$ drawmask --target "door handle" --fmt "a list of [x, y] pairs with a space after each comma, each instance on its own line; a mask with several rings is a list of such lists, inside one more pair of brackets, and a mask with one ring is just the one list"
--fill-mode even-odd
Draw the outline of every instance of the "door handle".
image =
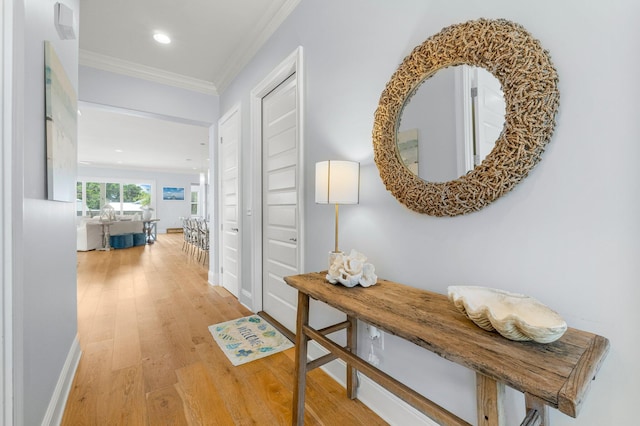
[[297, 238], [290, 238], [289, 241], [293, 242], [297, 242]]
[[237, 228], [231, 228], [231, 231], [235, 232], [239, 232], [239, 229]]

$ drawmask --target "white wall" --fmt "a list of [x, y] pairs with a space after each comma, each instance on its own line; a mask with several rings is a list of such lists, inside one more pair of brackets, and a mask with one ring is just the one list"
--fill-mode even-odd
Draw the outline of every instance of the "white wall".
[[[167, 228], [181, 228], [182, 224], [179, 217], [189, 217], [191, 214], [191, 184], [199, 184], [200, 178], [198, 174], [186, 174], [139, 170], [123, 169], [99, 168], [95, 167], [79, 166], [78, 171], [78, 179], [84, 180], [94, 178], [142, 179], [148, 182], [155, 181], [154, 204], [154, 218], [159, 218], [160, 220], [157, 224], [157, 231], [160, 233], [165, 233]], [[181, 187], [185, 188], [185, 200], [162, 200], [162, 187]]]
[[[474, 2], [458, 0], [400, 0], [389, 2], [366, 0], [327, 0], [323, 2], [304, 0], [220, 98], [221, 114], [240, 101], [243, 117], [242, 163], [245, 201], [250, 201], [249, 91], [298, 45], [304, 46], [307, 88], [305, 157], [306, 271], [325, 269], [326, 253], [333, 241], [331, 210], [313, 203], [313, 162], [329, 159], [350, 159], [362, 162], [360, 205], [341, 208], [341, 244], [344, 249], [356, 248], [366, 252], [381, 277], [441, 293], [454, 283], [493, 286], [534, 296], [562, 314], [570, 326], [598, 333], [611, 339], [611, 351], [595, 381], [579, 419], [574, 420], [552, 409], [551, 422], [555, 425], [619, 425], [636, 423], [637, 386], [633, 380], [640, 376], [637, 354], [640, 350], [636, 329], [640, 316], [635, 306], [639, 298], [640, 252], [640, 173], [636, 163], [640, 157], [638, 85], [634, 83], [640, 60], [637, 50], [640, 28], [635, 21], [640, 12], [640, 4], [632, 0], [540, 2], [497, 0]], [[445, 26], [481, 17], [510, 19], [523, 25], [548, 49], [560, 76], [561, 103], [555, 134], [539, 165], [516, 189], [481, 211], [463, 217], [437, 218], [416, 214], [402, 206], [385, 190], [373, 161], [371, 134], [374, 113], [381, 93], [392, 72], [413, 47]], [[475, 423], [474, 375], [407, 342], [386, 335], [382, 368], [470, 422]], [[518, 424], [524, 415], [520, 394], [508, 393], [508, 424]], [[243, 238], [243, 276], [249, 277], [250, 243], [248, 231]], [[250, 217], [243, 216], [243, 229], [250, 230]]]
[[[78, 40], [60, 41], [54, 26], [54, 0], [27, 1], [14, 3], [16, 7], [15, 37], [25, 44], [16, 50], [14, 85], [18, 98], [15, 102], [18, 137], [14, 141], [13, 185], [14, 199], [13, 253], [14, 333], [15, 424], [35, 425], [42, 422], [64, 364], [77, 332], [76, 301], [75, 213], [75, 204], [47, 201], [46, 147], [44, 119], [44, 40], [51, 40], [73, 86], [77, 89]], [[64, 3], [79, 13], [79, 0], [65, 0]]]
[[218, 96], [210, 95], [148, 81], [133, 77], [118, 74], [86, 66], [79, 66], [80, 97], [82, 101], [154, 114], [170, 118], [178, 118], [194, 124], [209, 125], [215, 123], [218, 117]]

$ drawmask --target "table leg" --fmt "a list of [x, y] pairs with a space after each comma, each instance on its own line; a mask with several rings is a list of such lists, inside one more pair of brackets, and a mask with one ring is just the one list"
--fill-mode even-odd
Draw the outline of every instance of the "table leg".
[[304, 327], [309, 325], [309, 296], [299, 290], [298, 296], [296, 335], [295, 370], [295, 378], [293, 398], [292, 417], [292, 425], [304, 425], [304, 420], [305, 393], [306, 383], [307, 349], [308, 336], [304, 332]]
[[525, 393], [525, 405], [527, 414], [532, 409], [537, 411], [539, 416], [541, 420], [540, 426], [548, 426], [550, 425], [548, 405], [541, 399], [527, 393]]
[[[355, 317], [347, 316], [347, 319], [350, 324], [347, 330], [347, 345], [349, 350], [352, 354], [357, 355], [357, 321]], [[349, 363], [347, 363], [347, 395], [349, 399], [357, 399], [357, 370]]]
[[99, 251], [110, 251], [112, 247], [110, 245], [110, 223], [102, 223], [102, 247], [98, 248]]
[[146, 243], [149, 244], [153, 244], [155, 240], [154, 236], [152, 234], [153, 226], [156, 225], [152, 222], [143, 222], [143, 231], [146, 235]]
[[476, 373], [476, 387], [477, 409], [478, 426], [501, 426], [505, 425], [504, 405], [505, 387], [504, 383], [499, 382], [480, 373]]

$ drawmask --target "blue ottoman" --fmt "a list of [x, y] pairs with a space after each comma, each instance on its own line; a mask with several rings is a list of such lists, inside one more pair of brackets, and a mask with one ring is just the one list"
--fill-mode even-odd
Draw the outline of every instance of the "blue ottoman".
[[133, 245], [136, 246], [145, 245], [146, 243], [146, 235], [143, 233], [134, 233], [133, 236]]
[[114, 235], [110, 237], [110, 243], [113, 249], [118, 249], [129, 248], [133, 246], [133, 234], [123, 234], [121, 235]]
[[133, 247], [133, 234], [129, 233], [131, 234], [124, 234], [122, 235], [123, 239], [123, 243], [124, 247], [122, 248], [128, 248]]
[[115, 249], [119, 249], [124, 248], [124, 240], [123, 235], [113, 235], [111, 236], [110, 237], [110, 243], [111, 247]]

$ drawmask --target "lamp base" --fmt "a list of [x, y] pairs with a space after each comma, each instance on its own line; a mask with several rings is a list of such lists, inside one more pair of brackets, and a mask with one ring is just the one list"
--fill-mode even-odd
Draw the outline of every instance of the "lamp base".
[[328, 257], [328, 264], [329, 268], [331, 267], [336, 259], [337, 258], [344, 255], [344, 252], [342, 251], [330, 251]]

